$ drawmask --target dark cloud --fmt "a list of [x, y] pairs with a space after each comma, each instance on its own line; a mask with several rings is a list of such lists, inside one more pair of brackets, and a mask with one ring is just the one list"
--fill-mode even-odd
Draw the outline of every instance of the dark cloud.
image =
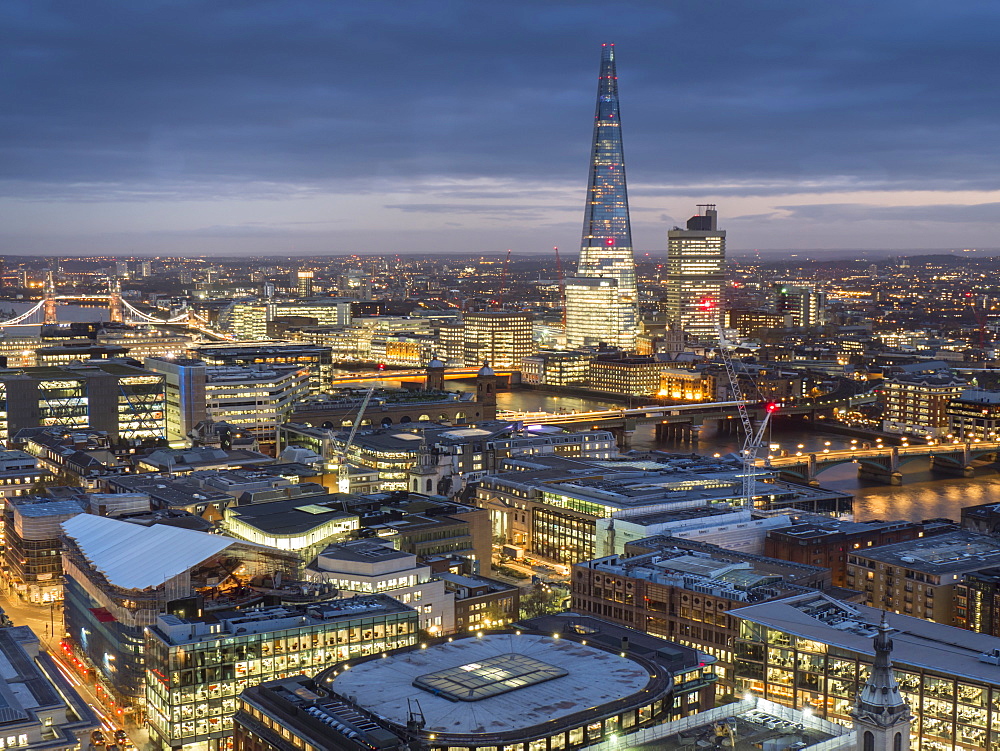
[[[789, 193], [918, 190], [996, 190], [1000, 185], [1000, 105], [991, 88], [1000, 67], [994, 44], [1000, 5], [982, 0], [951, 4], [917, 0], [846, 0], [836, 3], [766, 0], [753, 2], [633, 0], [610, 4], [605, 0], [512, 0], [501, 5], [454, 0], [331, 2], [327, 0], [148, 0], [138, 3], [121, 0], [10, 0], [0, 6], [0, 96], [0, 196], [37, 201], [162, 201], [300, 198], [308, 194], [372, 195], [374, 210], [389, 204], [402, 212], [490, 217], [546, 205], [531, 217], [565, 209], [567, 185], [584, 192], [599, 43], [617, 42], [626, 156], [633, 198], [776, 196]], [[784, 219], [810, 220], [805, 207], [786, 208]], [[403, 193], [427, 195], [410, 205], [397, 202]]]

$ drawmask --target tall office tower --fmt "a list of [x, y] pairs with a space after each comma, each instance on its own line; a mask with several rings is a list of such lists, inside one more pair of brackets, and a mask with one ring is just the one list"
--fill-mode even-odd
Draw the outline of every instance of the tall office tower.
[[142, 261], [140, 267], [140, 273], [142, 277], [147, 278], [152, 276], [152, 263], [149, 261]]
[[313, 294], [313, 286], [314, 272], [306, 270], [299, 270], [296, 275], [297, 287], [297, 295], [300, 297], [311, 297]]
[[702, 212], [690, 218], [685, 229], [676, 228], [668, 232], [668, 245], [666, 287], [666, 309], [668, 323], [694, 338], [705, 340], [715, 340], [717, 326], [722, 324], [722, 291], [725, 280], [725, 244], [726, 232], [718, 229], [716, 205], [710, 204], [697, 206]]
[[570, 348], [602, 342], [628, 349], [635, 348], [638, 319], [636, 274], [631, 239], [624, 161], [620, 123], [618, 88], [613, 44], [605, 44], [602, 50], [590, 174], [581, 247], [577, 277], [566, 281], [566, 309], [567, 343]]

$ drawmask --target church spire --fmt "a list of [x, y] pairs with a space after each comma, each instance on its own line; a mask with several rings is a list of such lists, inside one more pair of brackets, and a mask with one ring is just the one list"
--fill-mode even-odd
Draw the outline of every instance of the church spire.
[[910, 725], [912, 718], [909, 707], [902, 695], [895, 677], [891, 660], [893, 644], [884, 610], [874, 640], [875, 658], [871, 673], [866, 684], [858, 695], [855, 708], [852, 715], [857, 736], [857, 747], [859, 751], [909, 751]]

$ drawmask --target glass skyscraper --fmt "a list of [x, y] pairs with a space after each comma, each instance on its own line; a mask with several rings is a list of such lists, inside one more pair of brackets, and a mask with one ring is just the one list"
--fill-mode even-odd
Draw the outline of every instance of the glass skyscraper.
[[[602, 51], [589, 182], [577, 278], [566, 280], [567, 344], [572, 347], [603, 342], [628, 349], [634, 349], [637, 325], [637, 291], [635, 265], [632, 247], [620, 120], [618, 88], [613, 44], [604, 44]], [[606, 280], [606, 283], [583, 282], [595, 278]]]

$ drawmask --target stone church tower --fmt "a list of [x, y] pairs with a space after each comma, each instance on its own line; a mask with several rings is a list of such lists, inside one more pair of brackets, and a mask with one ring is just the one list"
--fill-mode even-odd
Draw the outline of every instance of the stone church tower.
[[912, 716], [908, 705], [902, 696], [894, 674], [890, 656], [894, 644], [889, 637], [890, 630], [884, 610], [877, 634], [874, 638], [875, 661], [868, 681], [858, 696], [852, 716], [854, 720], [853, 726], [857, 735], [857, 751], [910, 751], [910, 731]]

